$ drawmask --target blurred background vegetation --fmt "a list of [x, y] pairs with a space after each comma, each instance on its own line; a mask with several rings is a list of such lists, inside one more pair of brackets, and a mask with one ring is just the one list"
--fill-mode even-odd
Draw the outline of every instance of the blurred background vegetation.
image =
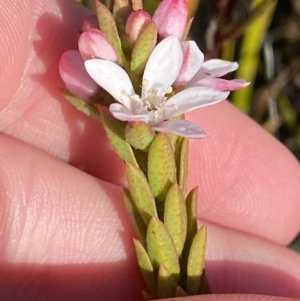
[[[231, 93], [230, 100], [235, 106], [253, 119], [290, 149], [300, 161], [300, 0], [289, 0], [285, 1], [273, 0], [187, 0], [189, 8], [190, 17], [194, 16], [194, 21], [190, 33], [190, 37], [197, 42], [200, 48], [205, 54], [205, 58], [221, 58], [227, 60], [239, 62], [239, 68], [235, 74], [231, 74], [231, 78], [238, 78], [250, 81], [251, 85], [245, 89]], [[144, 6], [150, 12], [154, 11], [160, 0], [144, 0]], [[294, 249], [300, 251], [300, 236], [289, 246]], [[95, 0], [76, 0], [93, 9]], [[111, 2], [111, 0], [104, 0], [101, 2]]]
[[300, 159], [300, 60], [300, 0], [294, 0], [286, 1], [268, 0], [201, 0], [196, 14], [191, 34], [197, 41], [201, 50], [205, 52], [206, 58], [219, 57], [228, 60], [238, 61], [240, 66], [236, 73], [233, 77], [251, 81], [251, 85], [245, 89], [231, 93], [230, 99], [233, 104], [252, 118], [284, 144]]
[[[208, 0], [194, 1], [189, 2], [199, 5], [194, 9], [195, 17], [190, 35], [195, 39], [207, 58], [217, 57], [228, 60], [239, 62], [239, 68], [232, 78], [240, 78], [253, 83], [245, 89], [231, 93], [230, 100], [236, 107], [248, 115], [289, 148], [300, 161], [300, 0], [279, 1], [275, 0]], [[290, 248], [300, 252], [300, 235], [290, 244]]]

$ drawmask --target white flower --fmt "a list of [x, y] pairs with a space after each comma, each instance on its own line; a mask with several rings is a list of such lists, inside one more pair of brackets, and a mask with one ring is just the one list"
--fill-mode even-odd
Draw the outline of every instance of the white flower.
[[86, 69], [91, 78], [116, 99], [118, 103], [111, 104], [109, 108], [114, 117], [120, 120], [127, 121], [143, 121], [147, 123], [155, 130], [161, 132], [170, 132], [184, 137], [193, 138], [202, 138], [206, 136], [205, 132], [197, 125], [185, 120], [169, 120], [186, 112], [209, 105], [214, 104], [227, 98], [229, 92], [221, 91], [207, 87], [194, 87], [186, 89], [168, 98], [168, 96], [172, 91], [172, 86], [179, 74], [183, 63], [183, 51], [178, 37], [174, 36], [170, 36], [161, 41], [154, 49], [148, 61], [143, 75], [141, 96], [136, 94], [128, 74], [118, 65], [112, 62], [101, 59], [92, 59], [85, 62]]
[[197, 72], [194, 77], [189, 80], [186, 84], [187, 88], [195, 87], [204, 86], [210, 87], [219, 90], [228, 91], [232, 91], [244, 88], [250, 84], [250, 83], [243, 80], [238, 79], [228, 80], [220, 78], [222, 76], [239, 68], [237, 62], [231, 62], [219, 59], [212, 59], [203, 63], [201, 67]]

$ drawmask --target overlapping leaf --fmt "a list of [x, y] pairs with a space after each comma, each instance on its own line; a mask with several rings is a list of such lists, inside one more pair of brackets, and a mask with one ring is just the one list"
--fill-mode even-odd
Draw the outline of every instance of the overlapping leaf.
[[177, 252], [178, 257], [180, 257], [185, 243], [187, 227], [187, 218], [186, 209], [184, 201], [181, 190], [178, 184], [174, 183], [167, 194], [165, 202], [164, 219], [164, 223], [172, 238]]
[[134, 202], [138, 210], [146, 225], [148, 225], [149, 222], [152, 216], [157, 217], [157, 213], [155, 205], [155, 201], [149, 185], [147, 180], [144, 174], [140, 169], [129, 163], [126, 163], [126, 171], [127, 179], [131, 195]]
[[158, 201], [164, 201], [166, 195], [170, 188], [176, 180], [176, 168], [174, 152], [171, 144], [167, 135], [163, 133], [158, 133], [150, 145], [148, 156], [148, 179], [152, 190], [155, 197]]
[[121, 121], [117, 120], [111, 116], [102, 111], [101, 112], [101, 119], [103, 123], [104, 127], [104, 128], [109, 139], [113, 145], [115, 150], [121, 159], [125, 161], [126, 162], [130, 163], [134, 166], [138, 167], [138, 164], [133, 153], [131, 146], [126, 142], [125, 137], [125, 129], [126, 123]]

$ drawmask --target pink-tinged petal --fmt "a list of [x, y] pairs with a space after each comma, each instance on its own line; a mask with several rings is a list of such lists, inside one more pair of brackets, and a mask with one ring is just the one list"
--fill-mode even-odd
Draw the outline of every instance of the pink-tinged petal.
[[128, 18], [126, 22], [125, 30], [126, 32], [129, 36], [132, 41], [136, 41], [138, 37], [141, 32], [145, 27], [145, 26], [151, 22], [151, 18], [149, 14], [145, 11], [143, 10], [139, 10], [131, 13]]
[[203, 138], [207, 136], [205, 132], [202, 128], [197, 125], [186, 120], [172, 120], [168, 121], [165, 121], [160, 123], [159, 125], [152, 127], [155, 131], [162, 132], [173, 133], [183, 137], [190, 138], [198, 139], [199, 138]]
[[198, 70], [195, 75], [190, 81], [186, 83], [185, 88], [189, 88], [192, 87], [197, 86], [197, 82], [198, 82], [206, 78], [209, 78], [209, 75], [205, 73], [205, 72], [202, 68]]
[[210, 59], [212, 60], [205, 61], [200, 69], [204, 71], [203, 72], [212, 77], [220, 77], [226, 74], [234, 71], [238, 69], [238, 63], [236, 62], [230, 62], [225, 60], [217, 59]]
[[186, 41], [181, 44], [182, 46], [184, 56], [182, 65], [178, 76], [174, 84], [175, 87], [188, 82], [192, 79], [200, 68], [204, 60], [204, 55], [200, 50], [197, 45], [194, 41]]
[[169, 87], [171, 87], [178, 75], [183, 61], [183, 53], [179, 39], [175, 36], [170, 36], [159, 43], [154, 49], [149, 58], [144, 72], [143, 79], [142, 95], [144, 93], [149, 94], [156, 90], [156, 95], [159, 97], [163, 97]]
[[94, 58], [99, 58], [107, 60], [114, 62], [118, 62], [118, 56], [116, 51], [113, 46], [104, 34], [98, 29], [94, 28], [82, 33], [80, 36], [78, 43], [79, 50], [81, 54], [83, 59], [86, 60]]
[[170, 110], [167, 110], [165, 113], [166, 118], [169, 119], [189, 111], [202, 107], [210, 105], [215, 104], [227, 98], [229, 94], [229, 92], [217, 90], [205, 87], [192, 87], [194, 88], [189, 88], [182, 91], [168, 99], [165, 106], [170, 106]]
[[134, 114], [128, 109], [120, 104], [116, 103], [114, 103], [110, 105], [109, 109], [112, 114], [116, 119], [124, 121], [141, 121], [148, 122], [148, 116], [146, 115], [139, 114]]
[[99, 59], [93, 59], [85, 61], [85, 67], [88, 73], [95, 82], [104, 89], [110, 94], [119, 102], [129, 109], [131, 108], [131, 101], [130, 96], [135, 94], [135, 92], [130, 79], [124, 69], [123, 69], [118, 65], [110, 61]]
[[171, 35], [175, 35], [181, 39], [182, 39], [187, 21], [188, 14], [188, 10], [187, 5], [185, 0], [163, 0], [159, 5], [154, 14], [152, 19], [156, 24], [158, 29], [158, 33], [161, 38], [165, 38]]
[[98, 19], [96, 15], [92, 15], [86, 18], [85, 19], [82, 26], [82, 31], [84, 32], [89, 30], [93, 28], [99, 28], [99, 24]]
[[59, 64], [59, 70], [61, 77], [65, 83], [67, 88], [71, 92], [75, 95], [84, 100], [88, 101], [89, 98], [94, 95], [99, 91], [99, 88], [95, 81], [90, 77], [85, 68], [83, 59], [78, 51], [74, 50], [69, 50], [64, 53], [61, 58]]
[[238, 63], [236, 62], [231, 62], [219, 59], [212, 59], [203, 63], [201, 67], [192, 79], [187, 83], [186, 87], [192, 87], [197, 86], [197, 82], [201, 81], [204, 79], [223, 76], [223, 75], [236, 70], [238, 67]]
[[241, 89], [249, 85], [251, 83], [241, 80], [229, 80], [217, 78], [205, 78], [194, 84], [193, 86], [204, 86], [219, 90], [226, 91], [232, 91], [236, 90]]

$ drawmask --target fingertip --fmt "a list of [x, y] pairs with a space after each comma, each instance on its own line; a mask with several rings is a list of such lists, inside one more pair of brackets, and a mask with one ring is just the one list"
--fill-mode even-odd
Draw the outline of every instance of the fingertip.
[[[57, 65], [60, 56], [65, 50], [77, 47], [77, 38], [84, 18], [91, 13], [74, 1], [67, 0], [61, 1], [33, 1], [27, 0], [21, 1], [13, 0], [11, 1], [3, 1], [0, 5], [1, 10], [0, 29], [0, 36], [2, 37], [0, 41], [1, 52], [0, 57], [1, 70], [0, 77], [0, 87], [2, 95], [1, 105], [3, 106], [7, 104], [4, 100], [8, 101], [13, 97], [20, 87], [23, 74], [31, 65], [33, 57], [37, 55], [41, 61], [34, 62], [36, 73], [40, 70], [45, 70], [46, 67], [52, 64]], [[58, 84], [62, 84], [61, 80]], [[32, 51], [32, 44], [34, 48]]]
[[292, 301], [296, 299], [291, 298], [287, 298], [271, 296], [259, 295], [251, 294], [212, 294], [210, 295], [204, 295], [185, 297], [178, 297], [177, 296], [176, 301]]
[[205, 108], [188, 114], [188, 119], [201, 125], [208, 133], [208, 137], [202, 140], [190, 140], [190, 188], [199, 185], [199, 217], [206, 221], [262, 237], [281, 244], [286, 244], [293, 239], [299, 230], [300, 224], [298, 213], [300, 209], [300, 190], [299, 186], [300, 176], [299, 163], [285, 147], [253, 121], [240, 112], [226, 101], [215, 106]]
[[208, 225], [207, 245], [206, 254], [206, 272], [211, 289], [214, 294], [224, 293], [229, 294], [256, 294], [294, 298], [300, 298], [300, 269], [299, 271], [300, 258], [299, 254], [285, 247], [259, 238], [214, 226]]
[[30, 44], [28, 43], [28, 39], [32, 22], [31, 13], [33, 5], [33, 1], [27, 1], [2, 1], [0, 5], [1, 12], [0, 25], [0, 49], [1, 47], [0, 58], [1, 69], [0, 76], [0, 83], [1, 99], [8, 99], [18, 90], [18, 86], [22, 77], [23, 72], [25, 68], [26, 62], [25, 58], [27, 57], [30, 50]]

